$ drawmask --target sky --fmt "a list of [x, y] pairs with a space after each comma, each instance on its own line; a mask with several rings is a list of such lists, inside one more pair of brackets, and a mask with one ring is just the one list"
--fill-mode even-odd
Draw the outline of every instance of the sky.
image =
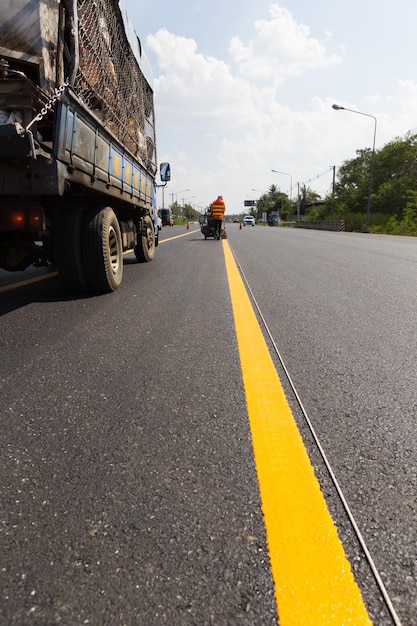
[[[354, 157], [359, 149], [372, 148], [374, 136], [377, 150], [393, 139], [417, 130], [417, 73], [415, 25], [417, 21], [417, 4], [414, 0], [380, 1], [370, 0], [284, 0], [277, 2], [262, 0], [155, 0], [146, 3], [139, 0], [122, 0], [151, 65], [154, 77], [158, 162], [170, 161], [172, 179], [158, 197], [159, 206], [169, 206], [173, 200], [192, 204], [200, 212], [219, 195], [224, 195], [227, 215], [245, 212], [245, 200], [255, 200], [273, 185], [294, 198], [299, 185], [306, 185], [323, 197], [332, 189], [333, 170]], [[360, 113], [331, 109], [334, 103]]]

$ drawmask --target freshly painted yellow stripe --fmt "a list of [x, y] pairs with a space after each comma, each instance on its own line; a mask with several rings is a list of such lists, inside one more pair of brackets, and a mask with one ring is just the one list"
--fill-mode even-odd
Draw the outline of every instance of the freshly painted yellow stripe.
[[277, 373], [228, 243], [224, 239], [223, 246], [230, 289], [243, 379], [266, 530], [280, 626], [318, 625], [357, 626], [371, 623], [347, 559], [286, 398]]
[[185, 233], [178, 235], [173, 236], [159, 241], [159, 244], [165, 243], [172, 240], [190, 235], [191, 234], [197, 232], [197, 230], [195, 229], [193, 230], [189, 230]]
[[[47, 274], [44, 274], [28, 279], [14, 283], [9, 284], [4, 286], [0, 286], [0, 293], [6, 292], [15, 289], [34, 283], [39, 282], [52, 277], [58, 275], [58, 271], [54, 271]], [[194, 233], [198, 231], [194, 230], [190, 230], [185, 233], [168, 238], [159, 242], [160, 244], [178, 238], [186, 236], [194, 232]], [[123, 251], [123, 255], [129, 254], [133, 252], [133, 249]]]
[[49, 273], [40, 275], [32, 278], [17, 282], [13, 283], [0, 287], [0, 293], [6, 292], [15, 289], [31, 284], [42, 281], [47, 279], [58, 275], [58, 271], [54, 271]]

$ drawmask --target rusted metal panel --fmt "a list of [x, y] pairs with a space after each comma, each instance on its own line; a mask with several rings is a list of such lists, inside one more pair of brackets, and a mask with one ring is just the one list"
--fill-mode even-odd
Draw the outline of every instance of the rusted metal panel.
[[55, 82], [56, 74], [59, 9], [59, 3], [55, 0], [3, 0], [0, 4], [0, 55], [20, 60], [25, 63], [36, 63], [39, 67], [39, 73], [42, 84], [40, 86], [49, 90]]
[[[27, 159], [36, 155], [38, 161], [58, 161], [62, 166], [44, 169], [48, 172], [44, 193], [72, 191], [72, 182], [116, 197], [122, 201], [138, 203], [144, 208], [150, 207], [156, 164], [153, 94], [149, 73], [141, 70], [147, 65], [139, 50], [131, 48], [135, 42], [126, 17], [114, 0], [0, 0], [0, 57], [3, 52], [11, 69], [5, 68], [4, 79], [0, 80], [0, 124], [4, 124], [4, 142], [0, 136], [2, 168], [9, 168], [8, 157]], [[74, 69], [74, 78], [63, 97], [46, 111], [44, 92], [56, 87], [57, 63]], [[42, 71], [38, 77], [38, 90], [27, 60], [34, 59]], [[30, 127], [36, 145], [33, 151], [21, 131]], [[35, 186], [31, 180], [24, 185], [35, 193], [42, 193], [42, 180], [37, 180]], [[27, 161], [24, 169], [41, 171], [40, 164]], [[31, 122], [42, 107], [44, 112], [32, 127]], [[20, 75], [28, 69], [28, 81]], [[53, 181], [55, 174], [65, 180]], [[14, 59], [21, 60], [21, 65], [14, 63]], [[39, 79], [43, 73], [46, 80]]]

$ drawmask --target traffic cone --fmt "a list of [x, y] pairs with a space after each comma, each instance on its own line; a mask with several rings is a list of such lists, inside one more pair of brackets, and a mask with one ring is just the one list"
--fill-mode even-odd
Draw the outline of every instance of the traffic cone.
[[186, 229], [189, 230], [190, 229], [190, 225], [188, 221], [187, 220], [187, 224]]
[[242, 222], [240, 222], [239, 225], [239, 230], [243, 229], [242, 228]]

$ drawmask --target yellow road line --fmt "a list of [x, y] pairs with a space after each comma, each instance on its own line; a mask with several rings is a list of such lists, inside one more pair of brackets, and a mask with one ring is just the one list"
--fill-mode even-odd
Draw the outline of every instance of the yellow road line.
[[368, 614], [314, 472], [247, 293], [227, 241], [222, 241], [232, 302], [243, 379], [266, 530], [280, 626], [299, 625], [336, 626], [372, 624]]
[[160, 244], [170, 241], [174, 240], [174, 239], [186, 236], [193, 233], [200, 232], [199, 229], [195, 229], [193, 230], [189, 230], [185, 233], [178, 235], [173, 236], [163, 240], [160, 240], [159, 243]]
[[0, 287], [0, 293], [5, 292], [25, 286], [34, 283], [39, 282], [58, 275], [58, 271], [55, 271], [44, 274], [28, 279]]
[[[28, 279], [0, 287], [0, 293], [6, 292], [15, 289], [34, 283], [39, 282], [58, 275], [58, 271], [55, 271], [50, 273], [41, 275]], [[190, 230], [183, 234], [174, 236], [166, 239], [158, 241], [160, 244], [178, 238], [186, 236], [194, 232], [200, 232], [196, 229], [194, 230]], [[133, 249], [123, 251], [123, 255], [129, 254], [133, 252]]]

